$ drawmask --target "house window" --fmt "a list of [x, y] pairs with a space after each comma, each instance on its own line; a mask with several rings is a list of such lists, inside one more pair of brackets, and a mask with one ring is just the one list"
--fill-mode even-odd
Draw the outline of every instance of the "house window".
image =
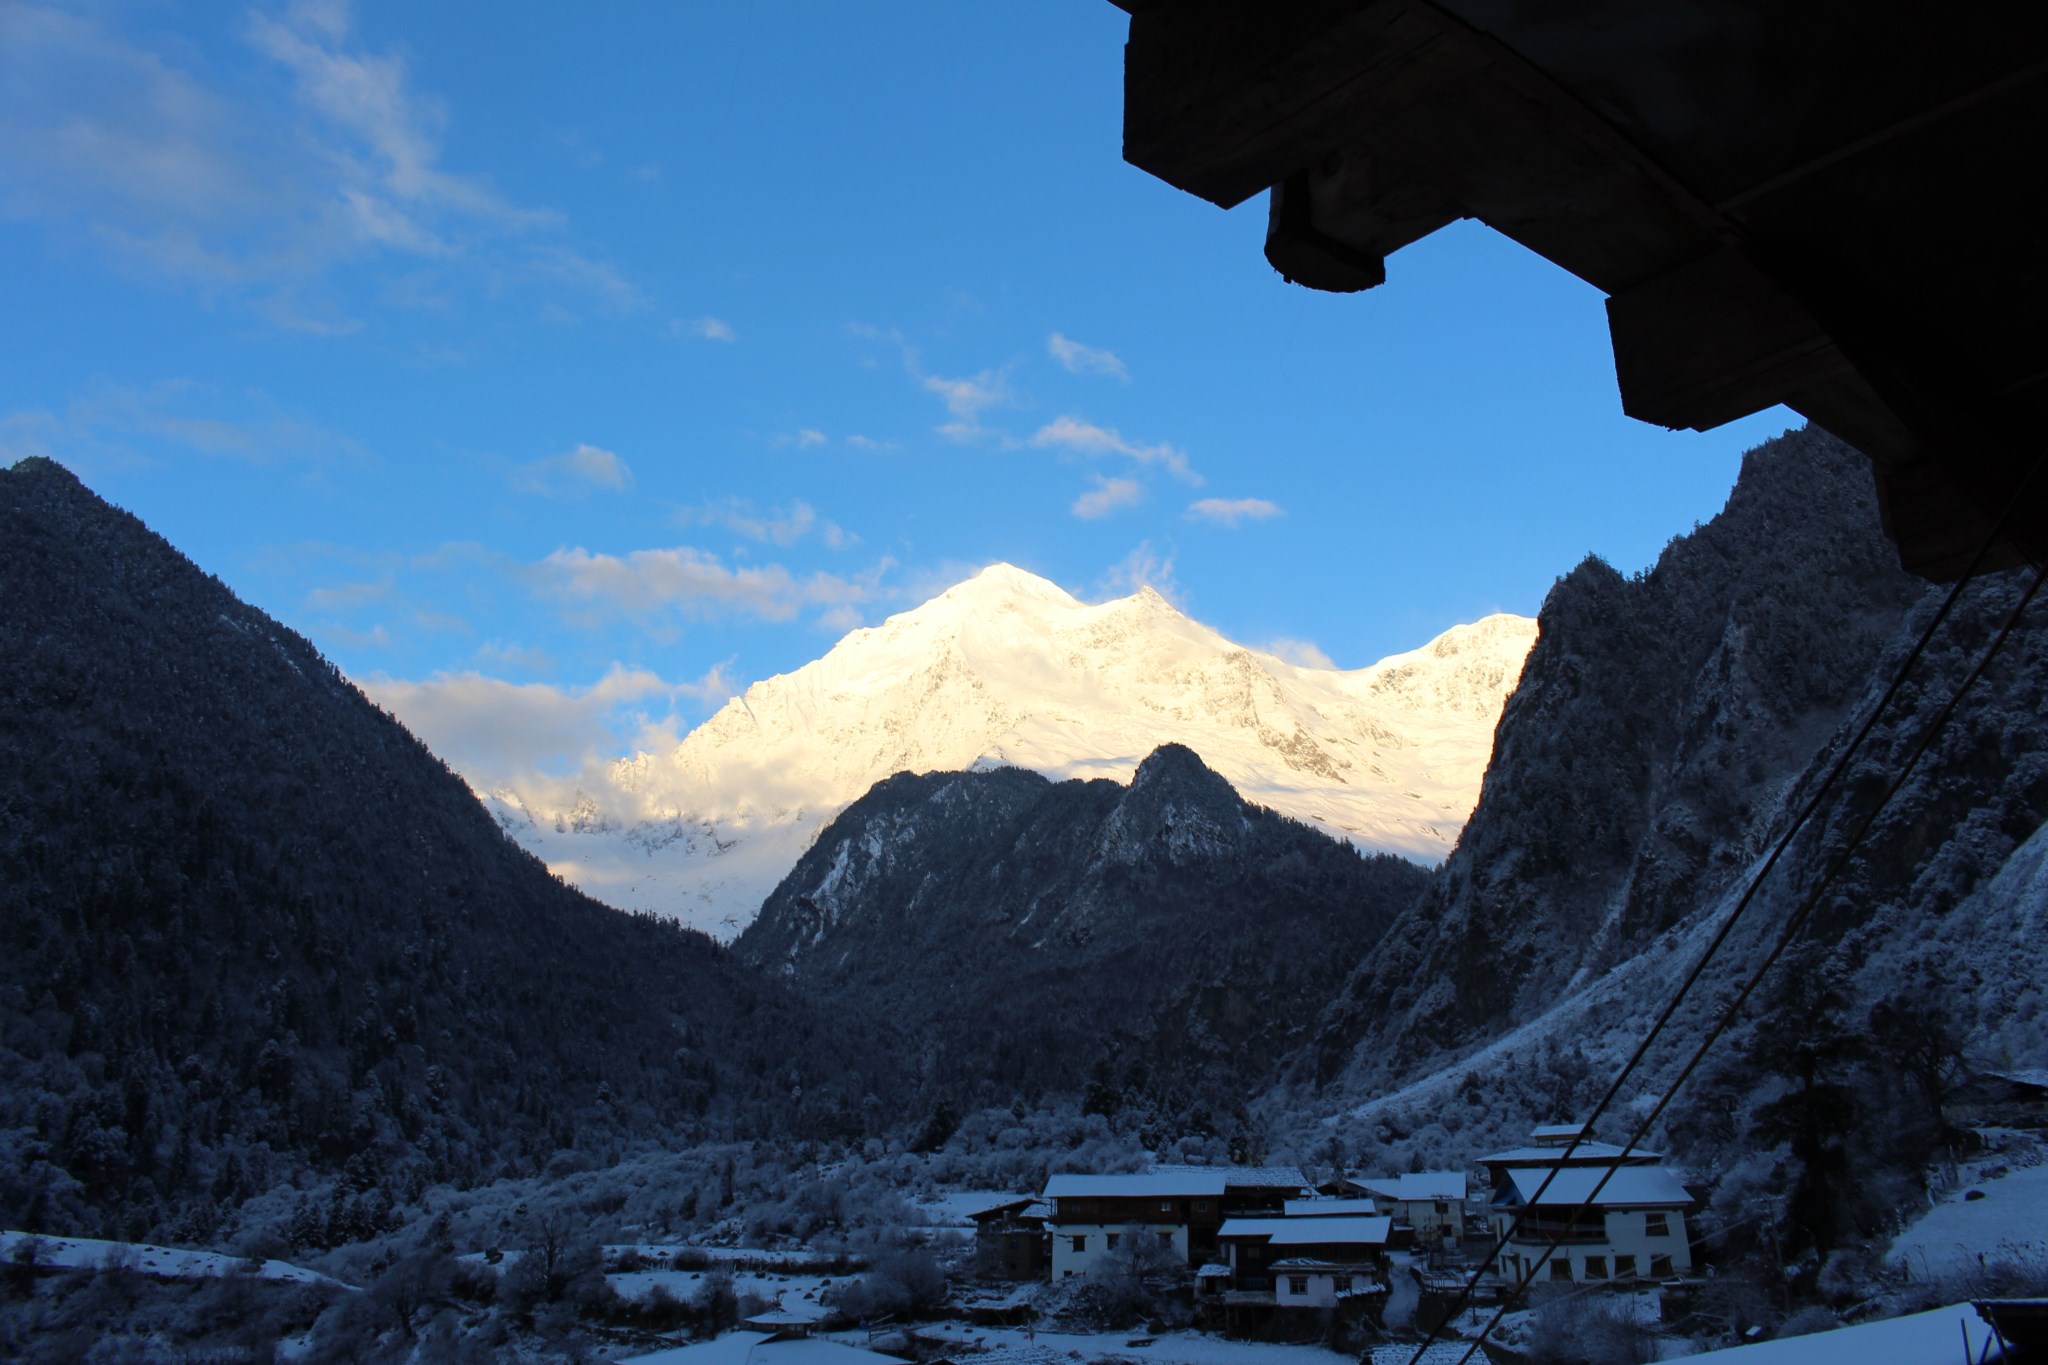
[[1588, 1279], [1607, 1279], [1606, 1262], [1606, 1257], [1589, 1255], [1585, 1259], [1585, 1274]]
[[1551, 1280], [1568, 1282], [1572, 1280], [1571, 1268], [1568, 1260], [1562, 1259], [1553, 1259], [1550, 1263]]
[[1072, 1251], [1079, 1253], [1084, 1252], [1086, 1248], [1086, 1235], [1073, 1235], [1071, 1240], [1072, 1244]]
[[1107, 1233], [1105, 1237], [1105, 1245], [1107, 1250], [1115, 1251], [1119, 1246], [1121, 1234], [1117, 1233]]
[[1352, 1285], [1352, 1277], [1348, 1275], [1338, 1275], [1333, 1278], [1333, 1289], [1335, 1293], [1342, 1294], [1350, 1292]]
[[1208, 1212], [1209, 1206], [1209, 1201], [1205, 1199], [1197, 1199], [1194, 1204], [1195, 1211], [1199, 1213], [1204, 1213]]
[[1668, 1277], [1674, 1274], [1672, 1258], [1668, 1255], [1652, 1255], [1650, 1259], [1650, 1274], [1655, 1277]]
[[1669, 1236], [1668, 1215], [1663, 1212], [1652, 1212], [1645, 1215], [1645, 1233], [1649, 1236]]
[[1617, 1254], [1614, 1259], [1616, 1277], [1633, 1277], [1636, 1272], [1636, 1257], [1631, 1254]]
[[1294, 1295], [1306, 1295], [1308, 1291], [1308, 1282], [1306, 1276], [1288, 1276], [1289, 1292]]
[[1173, 1243], [1173, 1233], [1169, 1231], [1162, 1231], [1157, 1234], [1161, 1245], [1167, 1247], [1171, 1247]]
[[1162, 1199], [1159, 1205], [1161, 1212], [1172, 1212], [1174, 1207], [1174, 1202], [1169, 1199]]
[[1449, 1213], [1447, 1201], [1439, 1200], [1435, 1202], [1434, 1206], [1436, 1214], [1443, 1215]]

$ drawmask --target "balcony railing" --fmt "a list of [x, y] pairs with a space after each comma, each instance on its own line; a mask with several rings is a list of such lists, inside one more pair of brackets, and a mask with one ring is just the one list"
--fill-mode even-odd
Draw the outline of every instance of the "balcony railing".
[[1512, 1240], [1515, 1245], [1541, 1245], [1552, 1242], [1563, 1244], [1583, 1244], [1606, 1242], [1607, 1235], [1604, 1223], [1584, 1223], [1529, 1219], [1525, 1219], [1514, 1232]]

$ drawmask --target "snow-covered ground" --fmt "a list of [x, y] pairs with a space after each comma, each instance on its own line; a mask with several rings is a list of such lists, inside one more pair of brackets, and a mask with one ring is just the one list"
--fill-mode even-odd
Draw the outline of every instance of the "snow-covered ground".
[[942, 1324], [918, 1329], [921, 1338], [941, 1338], [962, 1344], [962, 1355], [981, 1365], [1067, 1365], [1104, 1360], [1159, 1362], [1163, 1365], [1356, 1365], [1357, 1356], [1313, 1346], [1238, 1341], [1186, 1331], [1150, 1336], [1140, 1333], [1061, 1333]]
[[256, 1263], [244, 1258], [218, 1253], [88, 1238], [39, 1236], [21, 1231], [0, 1231], [0, 1261], [12, 1262], [25, 1243], [35, 1242], [35, 1261], [40, 1265], [79, 1270], [121, 1268], [161, 1278], [207, 1278], [242, 1275], [264, 1280], [352, 1288], [326, 1275], [274, 1259]]
[[972, 1190], [944, 1192], [920, 1197], [913, 1204], [914, 1212], [932, 1226], [972, 1229], [972, 1216], [998, 1206], [1035, 1196], [1004, 1191]]
[[[1129, 779], [1144, 757], [1167, 741], [1185, 743], [1245, 797], [1364, 847], [1436, 863], [1450, 851], [1477, 798], [1498, 717], [1536, 635], [1535, 621], [1502, 613], [1446, 632], [1421, 648], [1354, 671], [1294, 661], [1235, 643], [1181, 613], [1150, 588], [1111, 603], [1085, 604], [1045, 579], [998, 564], [912, 610], [846, 636], [818, 661], [755, 684], [678, 742], [561, 780], [465, 772], [505, 830], [584, 891], [617, 907], [671, 915], [724, 940], [736, 936], [829, 820], [889, 774], [1010, 765], [1065, 778]], [[403, 697], [384, 697], [404, 718]]]
[[1967, 1179], [1895, 1238], [1885, 1259], [1905, 1269], [1916, 1279], [1932, 1279], [1948, 1273], [1976, 1271], [1985, 1263], [2012, 1261], [2048, 1268], [2048, 1163], [2010, 1170], [1996, 1178]]
[[[813, 1320], [821, 1319], [827, 1314], [819, 1299], [825, 1286], [833, 1282], [833, 1277], [743, 1271], [731, 1273], [735, 1293], [778, 1304], [784, 1311]], [[637, 1300], [646, 1298], [657, 1285], [664, 1287], [675, 1299], [688, 1301], [701, 1292], [711, 1272], [655, 1269], [607, 1274], [607, 1279], [620, 1295]]]
[[1933, 1362], [1976, 1360], [1991, 1335], [1990, 1329], [1969, 1304], [1964, 1303], [1895, 1318], [1791, 1338], [1733, 1347], [1686, 1357], [1687, 1361], [1711, 1362], [1715, 1365], [1909, 1365], [1929, 1365]]

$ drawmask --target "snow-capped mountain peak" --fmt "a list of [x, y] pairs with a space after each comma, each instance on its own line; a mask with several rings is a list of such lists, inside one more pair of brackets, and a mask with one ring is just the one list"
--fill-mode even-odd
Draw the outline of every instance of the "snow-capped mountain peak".
[[1355, 671], [1305, 667], [1235, 644], [1150, 590], [1090, 605], [1040, 576], [997, 563], [914, 608], [849, 634], [816, 662], [751, 685], [666, 753], [631, 755], [556, 809], [536, 810], [523, 795], [502, 790], [486, 797], [510, 831], [591, 894], [621, 906], [676, 915], [723, 938], [738, 933], [825, 823], [884, 776], [1013, 764], [1055, 777], [1129, 779], [1141, 760], [1164, 742], [1186, 743], [1245, 796], [1362, 846], [1433, 862], [1446, 855], [1475, 800], [1500, 709], [1534, 637], [1534, 621], [1502, 614], [1452, 629], [1422, 648]]

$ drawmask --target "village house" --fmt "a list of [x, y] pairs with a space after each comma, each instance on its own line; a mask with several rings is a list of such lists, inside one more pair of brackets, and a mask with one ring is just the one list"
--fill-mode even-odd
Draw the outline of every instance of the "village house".
[[1350, 1296], [1382, 1293], [1386, 1286], [1386, 1253], [1393, 1220], [1383, 1215], [1363, 1216], [1342, 1214], [1229, 1219], [1218, 1231], [1222, 1265], [1230, 1271], [1227, 1283], [1216, 1275], [1203, 1279], [1204, 1292], [1224, 1292], [1241, 1302], [1256, 1298], [1279, 1307], [1327, 1308]]
[[[1640, 1278], [1665, 1278], [1692, 1270], [1685, 1216], [1694, 1200], [1671, 1172], [1658, 1165], [1579, 1164], [1499, 1167], [1488, 1210], [1496, 1235], [1509, 1237], [1501, 1264], [1509, 1279], [1519, 1281], [1533, 1274], [1538, 1280], [1581, 1283]], [[1540, 1269], [1536, 1265], [1552, 1242], [1557, 1245]]]
[[969, 1215], [976, 1228], [976, 1264], [979, 1272], [990, 1277], [1008, 1280], [1031, 1280], [1045, 1277], [1048, 1263], [1048, 1234], [1046, 1228], [1050, 1207], [1044, 1200], [1020, 1197]]
[[[1052, 1279], [1083, 1274], [1141, 1250], [1165, 1252], [1182, 1266], [1215, 1259], [1218, 1230], [1229, 1217], [1280, 1213], [1287, 1199], [1305, 1194], [1307, 1185], [1298, 1167], [1218, 1167], [1161, 1165], [1142, 1172], [1115, 1175], [1056, 1174], [1049, 1177], [1041, 1197], [1051, 1209], [1045, 1225], [1049, 1238]], [[1135, 1239], [1150, 1239], [1142, 1249]]]
[[1468, 1181], [1464, 1173], [1456, 1171], [1426, 1171], [1379, 1178], [1351, 1178], [1345, 1184], [1371, 1197], [1381, 1211], [1412, 1230], [1417, 1245], [1433, 1248], [1456, 1244], [1463, 1235]]

